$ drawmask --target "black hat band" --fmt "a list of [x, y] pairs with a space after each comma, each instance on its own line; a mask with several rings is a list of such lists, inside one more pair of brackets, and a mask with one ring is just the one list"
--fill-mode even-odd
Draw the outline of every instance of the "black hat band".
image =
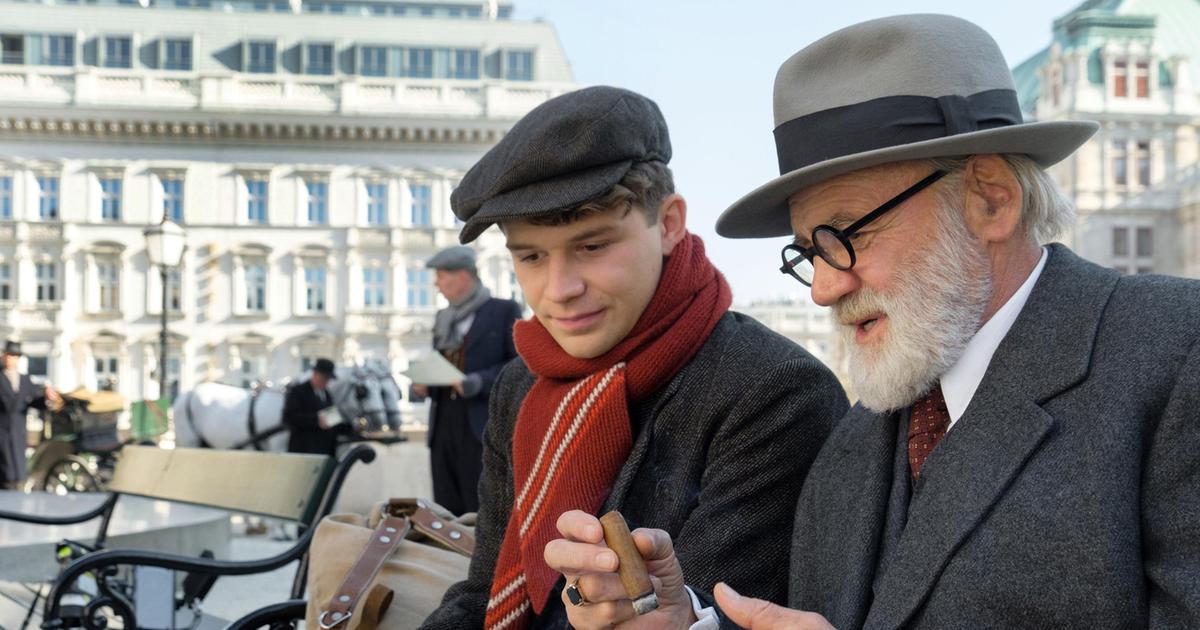
[[774, 132], [781, 175], [821, 162], [839, 157], [961, 134], [1023, 123], [1016, 91], [1008, 89], [992, 89], [967, 96], [955, 95], [936, 97], [905, 95], [884, 97], [850, 105], [820, 111], [793, 119], [778, 126]]

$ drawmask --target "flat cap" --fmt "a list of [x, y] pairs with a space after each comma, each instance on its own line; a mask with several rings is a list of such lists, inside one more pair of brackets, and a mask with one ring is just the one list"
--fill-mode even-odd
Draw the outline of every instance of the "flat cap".
[[470, 247], [464, 246], [453, 246], [440, 250], [424, 264], [428, 268], [446, 270], [476, 269], [476, 251]]
[[666, 123], [657, 105], [648, 98], [628, 90], [606, 86], [596, 86], [568, 93], [549, 100], [530, 111], [469, 171], [451, 196], [452, 210], [465, 224], [459, 236], [462, 243], [471, 242], [492, 224], [506, 220], [533, 218], [573, 207], [607, 193], [622, 179], [634, 163], [651, 161], [670, 162], [671, 148]]

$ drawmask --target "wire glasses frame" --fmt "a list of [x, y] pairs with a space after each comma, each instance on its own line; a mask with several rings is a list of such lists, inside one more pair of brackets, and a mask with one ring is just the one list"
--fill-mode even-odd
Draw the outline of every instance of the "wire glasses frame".
[[811, 237], [812, 246], [806, 248], [792, 242], [784, 246], [781, 253], [782, 263], [781, 272], [794, 278], [806, 286], [811, 286], [815, 271], [814, 262], [815, 257], [819, 256], [833, 268], [844, 271], [853, 268], [856, 262], [856, 255], [850, 240], [858, 231], [929, 186], [948, 173], [943, 170], [937, 170], [884, 203], [843, 230], [825, 224], [819, 225], [812, 230]]

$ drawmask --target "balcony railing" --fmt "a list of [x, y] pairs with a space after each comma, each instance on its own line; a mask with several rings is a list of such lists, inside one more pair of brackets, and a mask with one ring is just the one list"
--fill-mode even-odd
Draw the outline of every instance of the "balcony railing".
[[397, 79], [353, 76], [329, 77], [306, 75], [208, 74], [85, 67], [84, 69], [24, 66], [0, 66], [0, 103], [126, 106], [143, 108], [215, 111], [276, 111], [384, 115], [419, 115], [472, 118], [483, 117], [516, 118], [548, 99], [574, 88], [571, 84], [467, 80]]

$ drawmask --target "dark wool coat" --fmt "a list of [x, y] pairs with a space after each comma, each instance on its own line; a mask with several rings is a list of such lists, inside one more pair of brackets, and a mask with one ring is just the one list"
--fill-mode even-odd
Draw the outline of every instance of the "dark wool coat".
[[29, 407], [45, 409], [45, 399], [41, 389], [31, 381], [28, 375], [21, 374], [16, 392], [6, 376], [0, 372], [0, 483], [25, 480], [26, 476], [26, 462], [25, 453], [27, 438], [26, 415]]
[[309, 380], [299, 382], [287, 387], [281, 421], [290, 428], [288, 451], [295, 453], [308, 453], [335, 456], [338, 442], [339, 427], [324, 429], [319, 426], [318, 411], [327, 407], [332, 403], [332, 397], [327, 404], [321, 401]]
[[[807, 470], [832, 426], [848, 407], [844, 392], [830, 371], [803, 349], [749, 317], [731, 312], [723, 317], [693, 360], [659, 391], [630, 409], [635, 432], [633, 449], [600, 513], [619, 508], [633, 527], [654, 527], [669, 531], [689, 585], [707, 592], [721, 579], [748, 594], [782, 603], [787, 593], [787, 552], [796, 498]], [[519, 358], [503, 369], [492, 395], [491, 418], [486, 433], [477, 544], [468, 579], [450, 588], [441, 606], [422, 626], [427, 629], [482, 628], [493, 575], [513, 499], [512, 435], [522, 401], [535, 379]], [[544, 615], [534, 623], [540, 627], [567, 627], [557, 588]]]
[[1056, 244], [1025, 306], [998, 348], [967, 410], [927, 459], [911, 501], [892, 481], [908, 484], [896, 456], [902, 414], [880, 415], [857, 406], [839, 424], [812, 467], [799, 502], [792, 556], [791, 606], [824, 614], [838, 630], [869, 629], [1044, 628], [1200, 628], [1200, 282], [1161, 276], [1123, 276], [1083, 260]]

